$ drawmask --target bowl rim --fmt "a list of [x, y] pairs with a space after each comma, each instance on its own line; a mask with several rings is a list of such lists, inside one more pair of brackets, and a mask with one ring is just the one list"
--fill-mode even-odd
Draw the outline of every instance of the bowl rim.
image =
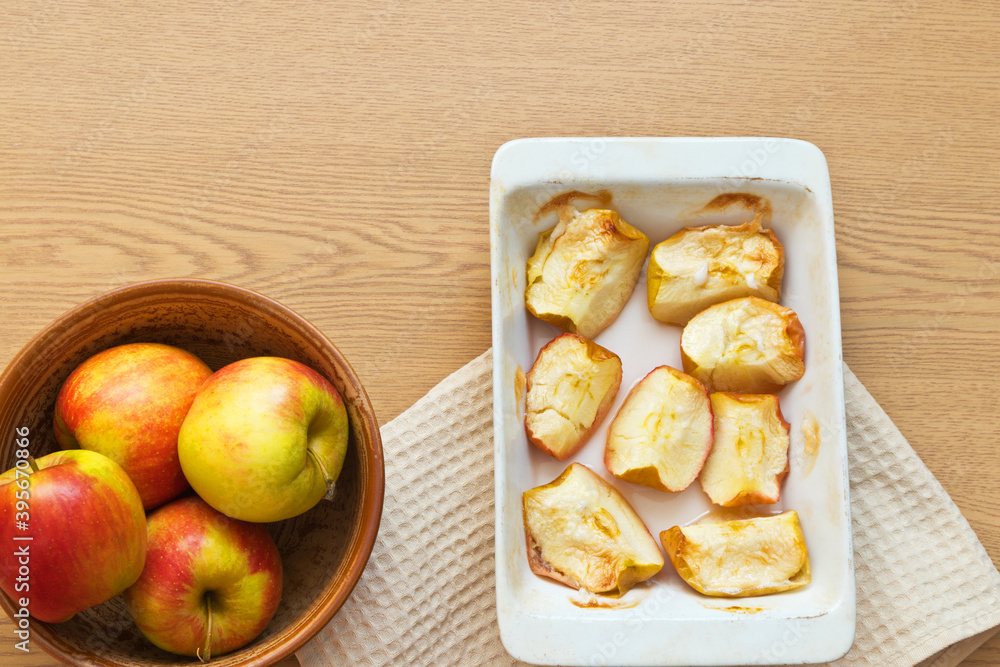
[[[290, 308], [256, 291], [219, 280], [196, 278], [163, 278], [135, 282], [120, 286], [94, 296], [62, 313], [30, 338], [6, 365], [0, 375], [0, 396], [16, 371], [28, 358], [28, 351], [56, 339], [72, 327], [67, 321], [76, 321], [79, 315], [101, 307], [136, 297], [180, 289], [231, 298], [234, 294], [256, 307], [277, 312], [292, 322], [309, 336], [325, 342], [335, 360], [345, 371], [345, 376], [358, 398], [353, 402], [362, 416], [362, 427], [371, 445], [369, 452], [372, 462], [373, 474], [363, 481], [363, 499], [361, 513], [364, 528], [360, 539], [349, 545], [347, 555], [351, 563], [343, 579], [326, 586], [313, 614], [291, 630], [283, 642], [258, 654], [250, 656], [240, 664], [250, 667], [261, 667], [275, 663], [291, 655], [325, 627], [350, 596], [361, 577], [370, 557], [379, 531], [384, 501], [385, 483], [384, 460], [380, 430], [370, 399], [354, 369], [333, 342], [313, 324]], [[49, 628], [39, 622], [41, 626], [32, 632], [33, 643], [58, 660], [71, 665], [105, 665], [104, 661], [81, 660], [81, 654], [63, 650], [60, 646], [50, 645]], [[12, 601], [0, 590], [0, 603], [9, 618], [14, 621]], [[234, 652], [219, 657], [223, 659], [238, 654]]]

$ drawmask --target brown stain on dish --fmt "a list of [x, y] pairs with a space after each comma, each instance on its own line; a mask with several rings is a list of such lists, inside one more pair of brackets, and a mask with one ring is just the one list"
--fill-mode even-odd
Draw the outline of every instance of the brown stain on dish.
[[804, 439], [804, 474], [807, 475], [811, 473], [815, 465], [820, 446], [820, 431], [818, 422], [812, 412], [806, 410], [802, 420], [801, 427]]
[[721, 607], [716, 607], [702, 603], [698, 603], [705, 608], [723, 611], [731, 613], [746, 614], [755, 614], [764, 610], [763, 608], [735, 606]]
[[514, 385], [518, 417], [524, 417], [524, 398], [526, 382], [526, 376], [521, 366], [518, 364], [515, 370]]
[[624, 609], [633, 608], [639, 605], [642, 600], [634, 600], [626, 601], [605, 599], [595, 595], [592, 599], [584, 600], [580, 600], [570, 597], [570, 602], [575, 606], [581, 608], [618, 609]]
[[553, 211], [559, 212], [561, 217], [565, 208], [571, 205], [574, 200], [582, 199], [596, 202], [603, 207], [610, 205], [612, 198], [612, 194], [609, 190], [603, 189], [593, 193], [588, 193], [575, 190], [569, 191], [556, 195], [540, 207], [535, 215], [534, 221], [537, 221], [544, 216]]
[[721, 193], [703, 207], [703, 210], [717, 210], [726, 208], [734, 203], [741, 203], [749, 210], [755, 210], [763, 203], [768, 201], [760, 196], [749, 193], [737, 192]]
[[626, 594], [629, 599], [614, 599], [601, 594], [595, 594], [580, 588], [576, 597], [569, 597], [570, 602], [575, 606], [580, 608], [603, 609], [627, 609], [636, 607], [646, 599], [651, 592], [651, 587], [637, 587], [632, 589]]
[[772, 215], [772, 206], [769, 199], [753, 194], [742, 192], [730, 192], [720, 194], [703, 206], [700, 212], [705, 213], [716, 211], [723, 211], [733, 205], [740, 204], [754, 215], [753, 221], [759, 224], [769, 223]]

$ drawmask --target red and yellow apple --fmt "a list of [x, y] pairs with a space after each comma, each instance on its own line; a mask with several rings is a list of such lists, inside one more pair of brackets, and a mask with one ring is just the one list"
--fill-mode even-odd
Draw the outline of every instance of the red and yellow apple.
[[181, 466], [193, 489], [213, 508], [232, 518], [255, 522], [274, 522], [305, 513], [331, 492], [343, 466], [348, 442], [348, 419], [344, 403], [336, 389], [316, 371], [296, 361], [275, 357], [259, 357], [239, 360], [217, 371], [200, 388], [180, 430], [178, 449]]
[[207, 662], [211, 657], [233, 651], [249, 643], [264, 630], [277, 609], [282, 589], [282, 565], [279, 553], [265, 527], [228, 518], [210, 507], [198, 497], [184, 497], [160, 508], [148, 516], [148, 554], [142, 574], [124, 596], [132, 617], [145, 637], [158, 647], [175, 654], [198, 657]]
[[28, 599], [31, 616], [41, 621], [54, 623], [67, 621], [79, 612], [113, 598], [135, 582], [142, 571], [147, 549], [146, 519], [139, 493], [123, 469], [109, 458], [86, 449], [56, 452], [16, 467], [0, 476], [0, 588], [13, 600]]
[[63, 385], [56, 401], [54, 428], [57, 440], [64, 449], [82, 448], [103, 454], [118, 463], [134, 482], [147, 511], [175, 498], [189, 488], [180, 466], [177, 453], [178, 432], [199, 387], [211, 374], [211, 370], [193, 354], [172, 346], [154, 343], [133, 343], [110, 348], [91, 357], [74, 370]]

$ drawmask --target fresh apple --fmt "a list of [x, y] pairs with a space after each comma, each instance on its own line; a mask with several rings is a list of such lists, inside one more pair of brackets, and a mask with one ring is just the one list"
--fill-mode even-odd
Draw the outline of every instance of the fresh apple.
[[757, 296], [776, 303], [780, 297], [784, 265], [784, 249], [772, 230], [762, 229], [758, 219], [736, 226], [722, 225], [685, 228], [656, 246], [651, 255], [647, 277], [647, 299], [650, 312], [654, 318], [662, 322], [683, 326], [696, 314], [714, 304], [745, 296]]
[[175, 654], [198, 657], [206, 663], [214, 655], [228, 653], [249, 643], [264, 630], [277, 609], [282, 591], [282, 566], [280, 554], [265, 527], [228, 518], [210, 507], [198, 497], [184, 497], [160, 508], [148, 516], [148, 556], [142, 574], [124, 596], [132, 617], [145, 637], [158, 647]]
[[570, 332], [592, 339], [615, 320], [633, 291], [649, 247], [649, 239], [640, 231], [623, 220], [616, 211], [602, 209], [591, 209], [562, 217], [555, 227], [540, 234], [535, 253], [528, 261], [525, 300], [528, 310], [538, 318]]
[[792, 310], [756, 297], [745, 297], [714, 305], [692, 318], [682, 331], [681, 348], [684, 370], [706, 385], [712, 391], [767, 393], [778, 391], [784, 385], [800, 378], [805, 370], [804, 357], [805, 335], [798, 317]]
[[526, 377], [526, 406], [525, 427], [529, 442], [560, 460], [570, 457], [584, 444], [609, 411], [620, 386], [622, 375], [621, 360], [617, 355], [589, 340], [575, 334], [561, 334], [542, 348]]
[[729, 507], [753, 504], [772, 504], [779, 501], [781, 489], [781, 483], [788, 471], [789, 425], [784, 419], [776, 395], [763, 395], [712, 393], [711, 400], [715, 421], [715, 431], [713, 447], [700, 476], [701, 485], [713, 503]]
[[797, 513], [791, 510], [777, 515], [725, 522], [695, 524], [683, 527], [675, 526], [659, 534], [664, 548], [680, 577], [693, 588], [705, 595], [723, 597], [742, 597], [770, 594], [807, 585], [811, 579], [808, 551]]
[[200, 388], [180, 430], [178, 449], [182, 470], [195, 491], [213, 508], [233, 518], [255, 522], [274, 522], [307, 512], [333, 490], [344, 462], [348, 441], [348, 419], [343, 400], [335, 388], [317, 372], [296, 361], [275, 357], [259, 357], [240, 360], [217, 371]]
[[150, 343], [133, 343], [110, 348], [91, 357], [75, 369], [62, 386], [56, 402], [54, 429], [57, 440], [64, 449], [82, 448], [100, 453], [112, 459], [126, 471], [138, 490], [147, 511], [178, 496], [189, 488], [177, 457], [178, 432], [199, 387], [211, 374], [211, 370], [193, 354], [169, 345]]
[[31, 616], [41, 621], [55, 623], [67, 621], [77, 613], [113, 598], [135, 582], [142, 571], [147, 549], [146, 519], [139, 493], [123, 469], [109, 458], [86, 449], [56, 452], [24, 463], [0, 475], [0, 566], [0, 588], [13, 600], [28, 599]]
[[578, 463], [572, 463], [554, 482], [529, 490], [522, 495], [523, 510], [529, 566], [534, 573], [551, 578], [574, 588], [614, 597], [621, 596], [637, 584], [654, 576], [664, 565], [663, 556], [656, 542], [634, 510], [617, 490], [588, 468]]
[[688, 487], [698, 475], [713, 445], [713, 417], [708, 392], [702, 384], [690, 376], [668, 366], [660, 366], [649, 373], [630, 391], [610, 426], [605, 451], [605, 464], [609, 472], [622, 480], [669, 492], [679, 492]]

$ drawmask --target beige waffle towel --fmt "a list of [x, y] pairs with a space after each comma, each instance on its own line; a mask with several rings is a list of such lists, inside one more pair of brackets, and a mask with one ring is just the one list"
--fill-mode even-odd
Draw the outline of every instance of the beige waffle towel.
[[[497, 628], [494, 586], [494, 515], [491, 357], [489, 351], [444, 380], [414, 406], [382, 428], [387, 490], [380, 534], [365, 573], [347, 603], [324, 630], [297, 653], [304, 667], [331, 667], [335, 665], [518, 665], [503, 649]], [[869, 393], [845, 365], [845, 381], [858, 609], [856, 642], [849, 654], [834, 665], [956, 665], [987, 640], [1000, 626], [1000, 576], [960, 511]]]

